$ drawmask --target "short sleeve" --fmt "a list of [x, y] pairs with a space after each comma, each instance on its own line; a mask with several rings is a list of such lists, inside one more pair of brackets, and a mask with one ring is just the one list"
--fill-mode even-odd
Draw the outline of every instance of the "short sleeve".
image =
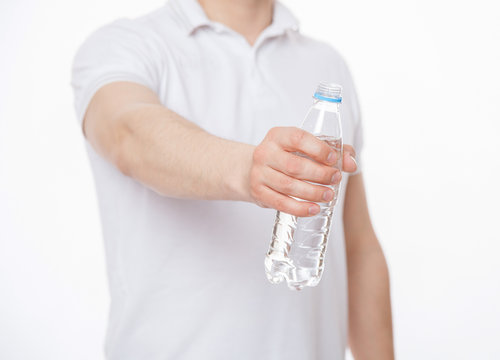
[[161, 61], [155, 41], [154, 34], [131, 19], [120, 19], [102, 27], [90, 35], [79, 48], [73, 60], [71, 80], [74, 96], [74, 104], [78, 121], [82, 124], [87, 107], [98, 89], [106, 84], [117, 81], [130, 81], [146, 86], [157, 93]]
[[364, 142], [362, 119], [358, 96], [354, 82], [350, 71], [344, 60], [342, 63], [343, 91], [343, 102], [342, 107], [344, 111], [349, 118], [350, 124], [352, 131], [352, 141], [351, 145], [355, 148], [356, 154], [357, 170], [350, 175], [359, 174], [362, 170], [362, 153]]

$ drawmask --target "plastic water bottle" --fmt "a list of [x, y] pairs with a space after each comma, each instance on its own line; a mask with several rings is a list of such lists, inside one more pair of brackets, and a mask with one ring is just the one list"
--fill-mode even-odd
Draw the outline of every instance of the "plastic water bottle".
[[[324, 267], [324, 260], [334, 207], [336, 203], [341, 184], [329, 186], [334, 192], [334, 198], [328, 203], [318, 203], [321, 209], [318, 214], [310, 217], [298, 217], [278, 211], [276, 217], [271, 243], [265, 259], [266, 276], [271, 283], [276, 284], [286, 280], [288, 287], [295, 290], [300, 290], [305, 286], [316, 286], [320, 281]], [[343, 153], [342, 132], [339, 110], [342, 99], [341, 94], [342, 86], [328, 83], [320, 83], [313, 97], [313, 104], [309, 110], [301, 127], [329, 144], [337, 153], [337, 163], [332, 166], [341, 170]]]

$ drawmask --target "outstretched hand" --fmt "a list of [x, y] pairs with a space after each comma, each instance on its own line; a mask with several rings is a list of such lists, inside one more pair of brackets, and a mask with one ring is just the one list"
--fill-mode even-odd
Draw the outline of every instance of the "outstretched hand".
[[[255, 203], [262, 207], [271, 208], [300, 217], [312, 216], [319, 213], [320, 208], [316, 202], [330, 202], [334, 196], [333, 190], [329, 187], [340, 182], [343, 174], [337, 167], [342, 163], [342, 172], [354, 172], [357, 168], [355, 151], [351, 145], [343, 145], [343, 160], [339, 162], [341, 153], [328, 145], [325, 141], [321, 140], [304, 130], [294, 127], [276, 127], [269, 130], [264, 139], [255, 149], [253, 153], [250, 175], [250, 195]], [[304, 154], [307, 157], [302, 156], [296, 153]], [[291, 197], [305, 200], [300, 201]]]

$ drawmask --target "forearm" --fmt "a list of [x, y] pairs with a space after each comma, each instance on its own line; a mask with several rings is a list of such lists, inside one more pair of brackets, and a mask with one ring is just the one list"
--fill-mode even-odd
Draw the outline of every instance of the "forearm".
[[377, 244], [363, 250], [357, 249], [348, 249], [348, 273], [349, 295], [349, 342], [351, 350], [355, 359], [360, 360], [368, 359], [372, 360], [381, 359], [385, 360], [394, 358], [393, 345], [392, 319], [390, 298], [389, 277], [387, 265], [382, 251], [376, 238], [366, 243]]
[[[209, 133], [161, 104], [156, 94], [145, 86], [129, 82], [114, 82], [104, 86], [96, 92], [89, 105], [82, 124], [85, 137], [99, 154], [117, 167], [122, 173], [135, 179], [162, 195], [181, 198], [232, 200], [249, 201], [263, 207], [269, 207], [298, 216], [310, 216], [319, 209], [317, 202], [334, 197], [330, 189], [316, 184], [331, 185], [340, 182], [339, 170], [331, 166], [336, 160], [336, 153], [323, 141], [301, 129], [290, 127], [271, 128], [258, 146], [250, 145], [220, 138]], [[349, 155], [350, 146], [344, 145], [343, 171], [354, 172], [357, 166]], [[296, 151], [305, 154], [312, 160], [295, 155]], [[308, 201], [296, 201], [293, 196]]]
[[188, 120], [159, 104], [135, 104], [116, 114], [107, 131], [113, 135], [113, 139], [105, 142], [111, 148], [102, 152], [125, 174], [139, 181], [162, 195], [181, 198], [216, 199], [239, 200], [249, 201], [248, 192], [248, 175], [253, 150], [253, 146], [220, 138], [210, 134]]

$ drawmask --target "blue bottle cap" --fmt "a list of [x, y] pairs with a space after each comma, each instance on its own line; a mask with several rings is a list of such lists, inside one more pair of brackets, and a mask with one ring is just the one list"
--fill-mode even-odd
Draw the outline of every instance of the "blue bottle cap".
[[321, 82], [318, 86], [315, 93], [314, 93], [313, 97], [319, 100], [321, 100], [336, 103], [342, 103], [341, 91], [342, 93], [342, 86], [337, 84], [329, 83], [325, 82]]

